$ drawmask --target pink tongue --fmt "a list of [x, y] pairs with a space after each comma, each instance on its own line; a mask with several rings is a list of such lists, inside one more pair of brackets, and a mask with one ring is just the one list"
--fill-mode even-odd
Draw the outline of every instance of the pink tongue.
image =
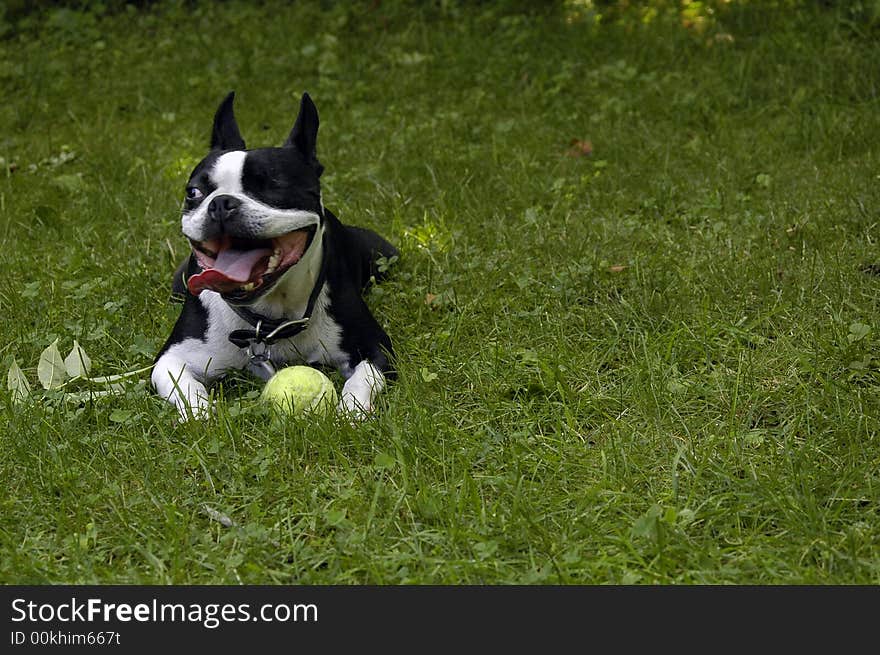
[[251, 280], [252, 271], [257, 262], [264, 257], [271, 256], [272, 252], [271, 248], [265, 248], [241, 251], [228, 248], [223, 250], [218, 254], [213, 267], [189, 278], [188, 283], [188, 289], [192, 294], [197, 295], [206, 288], [222, 292], [230, 291]]
[[213, 270], [222, 274], [232, 281], [245, 283], [250, 279], [253, 267], [262, 257], [271, 256], [272, 252], [271, 248], [264, 248], [242, 251], [227, 249], [221, 251], [214, 263]]

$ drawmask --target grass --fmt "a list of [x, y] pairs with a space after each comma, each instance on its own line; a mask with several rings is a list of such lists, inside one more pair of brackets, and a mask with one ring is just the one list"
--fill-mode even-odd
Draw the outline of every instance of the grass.
[[[863, 268], [877, 262], [880, 128], [877, 24], [868, 10], [733, 2], [696, 16], [660, 3], [657, 15], [605, 5], [601, 22], [587, 2], [528, 11], [513, 3], [368, 6], [229, 2], [218, 6], [172, 3], [102, 14], [64, 9], [8, 19], [1, 46], [0, 175], [1, 357], [15, 358], [35, 389], [30, 403], [0, 396], [0, 580], [6, 583], [487, 583], [877, 584], [880, 580], [880, 363], [877, 358], [879, 279]], [[343, 221], [377, 229], [403, 250], [393, 276], [369, 295], [370, 305], [395, 342], [400, 373], [374, 419], [356, 427], [326, 422], [273, 424], [255, 401], [259, 383], [243, 376], [216, 390], [221, 401], [216, 418], [177, 425], [172, 408], [145, 389], [146, 372], [122, 394], [80, 404], [38, 387], [39, 353], [57, 338], [63, 355], [76, 339], [91, 356], [96, 374], [115, 374], [148, 366], [180, 310], [168, 300], [171, 273], [187, 247], [179, 231], [179, 208], [188, 168], [204, 154], [215, 105], [233, 88], [243, 133], [251, 147], [279, 144], [290, 130], [301, 91], [308, 90], [319, 108], [325, 201]], [[236, 522], [226, 528], [205, 505]]]

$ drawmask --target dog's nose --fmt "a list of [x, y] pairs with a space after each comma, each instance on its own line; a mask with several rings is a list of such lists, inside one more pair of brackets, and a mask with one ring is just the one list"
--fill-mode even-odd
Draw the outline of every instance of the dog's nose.
[[210, 219], [220, 223], [224, 222], [241, 204], [241, 201], [233, 196], [227, 195], [218, 195], [210, 201], [207, 212]]

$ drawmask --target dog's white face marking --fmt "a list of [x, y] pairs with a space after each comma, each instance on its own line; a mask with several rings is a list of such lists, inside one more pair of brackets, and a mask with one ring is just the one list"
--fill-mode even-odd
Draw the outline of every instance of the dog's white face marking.
[[204, 231], [208, 220], [207, 211], [212, 199], [218, 195], [231, 195], [240, 199], [244, 198], [243, 189], [241, 184], [244, 164], [247, 153], [243, 151], [233, 151], [221, 155], [214, 163], [208, 176], [211, 182], [215, 186], [215, 190], [205, 197], [199, 205], [190, 211], [184, 211], [182, 217], [182, 230], [187, 237], [197, 240], [203, 240], [206, 235]]
[[216, 160], [210, 174], [210, 178], [217, 187], [216, 193], [235, 195], [243, 193], [241, 184], [244, 164], [247, 154], [245, 151], [232, 151], [222, 155]]
[[248, 154], [246, 151], [233, 151], [222, 154], [214, 163], [209, 174], [210, 181], [216, 188], [202, 200], [198, 206], [190, 211], [184, 211], [182, 218], [182, 231], [189, 238], [198, 241], [204, 241], [210, 235], [207, 229], [210, 224], [208, 209], [212, 200], [218, 195], [227, 195], [238, 199], [241, 204], [238, 211], [239, 234], [255, 239], [272, 239], [296, 230], [321, 223], [319, 215], [312, 211], [296, 209], [281, 209], [273, 207], [247, 195], [242, 186], [244, 164]]

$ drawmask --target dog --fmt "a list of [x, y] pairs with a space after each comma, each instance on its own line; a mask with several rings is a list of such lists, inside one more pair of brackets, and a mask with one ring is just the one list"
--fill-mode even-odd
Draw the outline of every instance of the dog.
[[172, 292], [185, 298], [180, 316], [155, 359], [150, 381], [158, 394], [176, 406], [182, 421], [210, 414], [209, 385], [229, 370], [247, 369], [266, 381], [282, 366], [298, 363], [336, 368], [345, 379], [337, 409], [357, 420], [370, 415], [378, 397], [394, 374], [392, 342], [370, 311], [362, 295], [370, 283], [384, 278], [388, 263], [397, 259], [399, 251], [376, 232], [344, 224], [323, 205], [320, 182], [323, 167], [317, 157], [318, 112], [308, 93], [302, 95], [299, 112], [289, 136], [280, 148], [247, 149], [233, 112], [234, 91], [224, 99], [215, 113], [209, 152], [190, 174], [182, 210], [182, 231], [189, 241], [192, 251], [173, 276]]

